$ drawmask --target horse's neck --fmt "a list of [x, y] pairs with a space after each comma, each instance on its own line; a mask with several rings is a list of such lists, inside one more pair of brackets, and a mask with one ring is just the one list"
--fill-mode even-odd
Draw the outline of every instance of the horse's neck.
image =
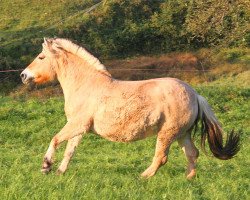
[[[101, 72], [97, 70], [92, 66], [91, 67], [88, 63], [81, 59], [76, 56], [74, 57], [70, 56], [66, 61], [59, 63], [58, 71], [57, 72], [57, 76], [63, 90], [64, 96], [66, 101], [76, 92], [80, 89], [86, 91], [91, 89], [92, 90], [95, 88], [101, 87], [103, 83], [108, 82], [110, 82], [111, 78], [108, 74], [108, 72]], [[82, 96], [84, 95], [83, 93]]]

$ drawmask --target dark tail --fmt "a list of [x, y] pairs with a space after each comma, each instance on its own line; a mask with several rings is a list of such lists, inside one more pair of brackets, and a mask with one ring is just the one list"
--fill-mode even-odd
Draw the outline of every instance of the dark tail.
[[240, 148], [239, 143], [240, 139], [239, 134], [238, 134], [233, 131], [230, 132], [227, 136], [226, 142], [225, 143], [223, 147], [223, 136], [222, 134], [223, 132], [219, 122], [218, 121], [208, 103], [205, 98], [199, 95], [198, 96], [199, 114], [199, 118], [202, 122], [201, 146], [206, 153], [205, 148], [205, 142], [207, 138], [209, 146], [209, 147], [211, 151], [215, 157], [223, 160], [227, 160], [232, 158], [236, 155]]

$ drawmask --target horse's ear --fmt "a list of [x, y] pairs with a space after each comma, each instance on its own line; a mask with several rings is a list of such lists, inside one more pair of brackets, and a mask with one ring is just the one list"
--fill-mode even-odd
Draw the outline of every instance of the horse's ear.
[[63, 49], [61, 45], [55, 41], [54, 41], [52, 45], [53, 50], [57, 52], [58, 53], [60, 53]]
[[45, 38], [44, 36], [44, 41], [43, 45], [47, 46], [48, 47], [52, 45], [53, 42], [54, 41], [48, 38]]
[[46, 39], [44, 36], [44, 44], [47, 45], [48, 43], [47, 37]]
[[44, 39], [44, 43], [42, 44], [43, 48], [43, 51], [49, 54], [55, 54], [56, 53], [54, 49], [52, 47], [53, 41], [49, 39], [45, 38]]

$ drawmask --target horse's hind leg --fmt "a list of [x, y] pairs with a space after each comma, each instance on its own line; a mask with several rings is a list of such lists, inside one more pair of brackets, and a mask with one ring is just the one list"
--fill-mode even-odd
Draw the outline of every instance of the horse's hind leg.
[[72, 157], [74, 153], [75, 149], [79, 144], [82, 138], [82, 135], [79, 135], [69, 140], [68, 141], [65, 152], [64, 153], [64, 157], [57, 171], [57, 174], [61, 174], [65, 172]]
[[187, 177], [188, 179], [192, 179], [196, 174], [196, 162], [199, 155], [199, 151], [198, 150], [195, 146], [192, 140], [191, 139], [191, 134], [189, 131], [186, 135], [178, 139], [178, 142], [180, 146], [184, 152], [188, 161], [187, 172]]
[[173, 141], [174, 136], [175, 138], [176, 132], [177, 131], [170, 130], [172, 131], [168, 131], [162, 130], [158, 133], [156, 146], [155, 153], [152, 163], [141, 175], [143, 177], [148, 178], [154, 175], [160, 167], [160, 166], [164, 165], [167, 161], [167, 158], [170, 146]]

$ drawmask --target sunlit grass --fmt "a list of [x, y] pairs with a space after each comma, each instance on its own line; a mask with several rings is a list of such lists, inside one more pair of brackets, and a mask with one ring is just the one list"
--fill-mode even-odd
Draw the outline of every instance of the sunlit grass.
[[[16, 45], [27, 40], [31, 41], [31, 38], [42, 37], [55, 34], [53, 30], [64, 27], [67, 25], [75, 24], [79, 17], [82, 18], [82, 15], [77, 16], [76, 14], [83, 11], [90, 6], [94, 5], [93, 1], [89, 0], [82, 1], [82, 0], [71, 1], [67, 0], [46, 0], [42, 1], [30, 0], [14, 0], [12, 1], [0, 1], [1, 12], [0, 13], [0, 37], [1, 45], [4, 45], [7, 49], [9, 45], [10, 46]], [[75, 14], [77, 17], [72, 18]]]

